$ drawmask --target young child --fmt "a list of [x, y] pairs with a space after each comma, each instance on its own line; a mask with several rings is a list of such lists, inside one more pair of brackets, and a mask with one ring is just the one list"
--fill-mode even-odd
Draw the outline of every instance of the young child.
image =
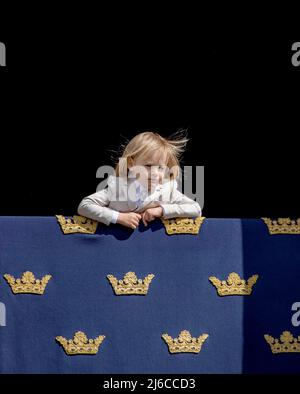
[[144, 132], [137, 135], [126, 145], [122, 155], [115, 168], [115, 175], [110, 175], [107, 180], [107, 188], [101, 190], [84, 198], [79, 205], [78, 214], [103, 223], [107, 225], [111, 223], [117, 223], [135, 229], [142, 219], [145, 226], [156, 218], [193, 217], [201, 216], [201, 209], [200, 205], [180, 192], [177, 188], [177, 179], [180, 171], [179, 162], [180, 155], [184, 152], [188, 138], [179, 132], [174, 134], [172, 138], [165, 138], [154, 132]]

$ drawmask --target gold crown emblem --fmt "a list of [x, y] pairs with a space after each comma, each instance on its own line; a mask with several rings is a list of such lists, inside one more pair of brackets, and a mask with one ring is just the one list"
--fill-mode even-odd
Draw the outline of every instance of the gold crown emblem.
[[177, 234], [198, 234], [203, 222], [204, 222], [205, 218], [206, 217], [200, 216], [194, 219], [192, 218], [179, 218], [165, 219], [161, 218], [166, 230], [166, 233], [170, 235]]
[[151, 282], [155, 275], [151, 274], [147, 275], [143, 280], [137, 278], [135, 272], [127, 272], [124, 277], [123, 280], [119, 280], [112, 275], [106, 275], [113, 288], [116, 295], [129, 295], [133, 294], [138, 295], [146, 295], [148, 292], [149, 286]]
[[277, 220], [272, 220], [269, 218], [262, 218], [263, 222], [264, 221], [268, 228], [271, 235], [278, 234], [300, 234], [300, 218], [296, 220], [292, 220], [289, 218], [280, 218]]
[[252, 288], [257, 281], [259, 276], [258, 275], [254, 275], [249, 278], [247, 282], [243, 279], [236, 273], [230, 273], [226, 282], [225, 280], [222, 281], [215, 277], [209, 277], [209, 279], [213, 284], [216, 288], [219, 296], [240, 295], [251, 295], [252, 291]]
[[40, 280], [35, 278], [34, 274], [29, 271], [24, 272], [21, 279], [15, 279], [11, 274], [5, 274], [4, 277], [9, 284], [14, 294], [22, 293], [37, 294], [42, 295], [44, 292], [47, 284], [52, 276], [50, 275], [46, 275]]
[[271, 336], [266, 334], [264, 337], [266, 341], [270, 346], [273, 354], [286, 353], [300, 353], [300, 336], [297, 337], [299, 338], [294, 338], [292, 334], [288, 331], [284, 331], [280, 337], [280, 343], [278, 339], [275, 339]]
[[162, 337], [168, 346], [170, 353], [199, 353], [201, 350], [203, 344], [209, 335], [207, 334], [203, 334], [197, 338], [192, 337], [189, 331], [183, 329], [180, 333], [178, 338], [173, 338], [167, 334], [163, 334]]
[[88, 339], [84, 332], [79, 331], [75, 333], [73, 340], [68, 340], [61, 336], [57, 336], [56, 339], [63, 347], [67, 355], [72, 355], [87, 354], [91, 355], [96, 353], [97, 355], [99, 347], [105, 338], [105, 336], [101, 335], [94, 339]]
[[77, 233], [93, 234], [95, 233], [97, 228], [98, 222], [87, 218], [86, 217], [74, 215], [73, 218], [66, 219], [64, 216], [60, 215], [56, 215], [56, 217], [59, 223], [64, 234]]

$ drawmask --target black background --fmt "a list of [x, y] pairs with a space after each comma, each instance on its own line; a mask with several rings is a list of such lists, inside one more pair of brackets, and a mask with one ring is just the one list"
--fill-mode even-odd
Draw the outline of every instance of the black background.
[[[205, 165], [205, 204], [203, 214], [208, 217], [236, 217], [287, 216], [300, 217], [299, 164], [299, 69], [291, 65], [291, 45], [300, 40], [298, 14], [290, 5], [288, 17], [284, 14], [281, 5], [279, 15], [273, 16], [274, 5], [267, 11], [236, 8], [230, 11], [226, 2], [227, 14], [217, 7], [209, 13], [199, 3], [196, 8], [171, 5], [167, 10], [151, 4], [130, 10], [127, 3], [122, 11], [115, 3], [110, 13], [100, 7], [70, 5], [67, 10], [60, 6], [33, 7], [32, 13], [27, 3], [25, 14], [18, 4], [9, 15], [0, 8], [0, 40], [7, 45], [7, 67], [0, 67], [0, 168], [1, 172], [0, 215], [73, 215], [82, 197], [94, 192], [99, 181], [96, 177], [96, 169], [104, 164], [111, 164], [111, 156], [123, 141], [142, 131], [151, 130], [167, 135], [180, 128], [188, 128], [191, 139], [182, 165]], [[55, 389], [65, 383], [102, 388], [100, 376], [76, 379], [63, 376], [50, 379], [40, 376]], [[14, 378], [14, 384], [20, 383], [24, 391], [24, 378], [37, 383], [37, 376], [24, 377], [19, 381]], [[298, 381], [291, 377], [283, 380], [285, 385]], [[258, 383], [251, 375], [246, 384]], [[203, 387], [204, 376], [197, 387]], [[214, 375], [214, 385], [219, 382]]]
[[0, 215], [36, 215], [75, 214], [79, 203], [84, 196], [95, 192], [100, 179], [96, 179], [96, 169], [102, 165], [111, 165], [121, 143], [142, 131], [153, 130], [166, 136], [180, 128], [188, 128], [190, 141], [181, 165], [205, 165], [205, 203], [203, 214], [208, 217], [223, 217], [300, 216], [299, 159], [299, 69], [291, 65], [291, 45], [300, 39], [291, 29], [284, 29], [279, 25], [271, 26], [266, 19], [260, 25], [255, 19], [246, 25], [242, 18], [223, 24], [212, 15], [208, 22], [205, 15], [189, 10], [184, 14], [179, 7], [177, 14], [146, 11], [126, 17], [121, 13], [84, 13], [81, 19], [41, 19], [16, 27], [1, 25], [0, 40], [7, 45], [7, 68], [1, 67], [1, 180]]

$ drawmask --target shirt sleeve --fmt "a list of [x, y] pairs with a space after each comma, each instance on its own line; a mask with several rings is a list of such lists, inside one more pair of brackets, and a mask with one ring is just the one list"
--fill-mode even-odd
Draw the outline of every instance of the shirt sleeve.
[[159, 202], [163, 210], [163, 218], [166, 219], [177, 217], [190, 217], [194, 218], [202, 215], [201, 208], [198, 202], [195, 201], [186, 196], [182, 193], [175, 187], [172, 191], [170, 201], [168, 202]]
[[119, 214], [119, 212], [117, 211], [113, 211], [112, 216], [111, 223], [114, 223], [114, 225], [117, 221]]
[[109, 204], [108, 189], [103, 189], [99, 191], [84, 198], [80, 203], [77, 210], [78, 214], [86, 217], [103, 223], [107, 225], [114, 223], [117, 218], [119, 212], [107, 207]]

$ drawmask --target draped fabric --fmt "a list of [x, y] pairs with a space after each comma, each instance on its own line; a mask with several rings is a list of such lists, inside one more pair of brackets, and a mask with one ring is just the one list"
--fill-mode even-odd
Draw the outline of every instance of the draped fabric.
[[[0, 217], [0, 298], [3, 324], [0, 328], [0, 373], [7, 373], [193, 373], [267, 373], [300, 372], [300, 353], [273, 354], [263, 335], [268, 334], [278, 339], [283, 331], [289, 331], [297, 338], [300, 334], [300, 328], [292, 324], [292, 304], [300, 300], [300, 235], [270, 235], [264, 222], [259, 219], [206, 219], [197, 235], [187, 234], [167, 235], [163, 223], [158, 219], [144, 227], [143, 223], [134, 231], [115, 224], [108, 226], [99, 224], [95, 234], [64, 234], [54, 217]], [[220, 296], [208, 278], [213, 276], [225, 281], [232, 271], [247, 279], [255, 274], [260, 275], [250, 296]], [[69, 356], [55, 339], [59, 335], [71, 340], [77, 331], [83, 331], [90, 340], [100, 335], [106, 335], [97, 354]], [[127, 272], [135, 272], [138, 278], [143, 279], [149, 274], [155, 274], [146, 295], [116, 295], [106, 276], [110, 274], [121, 280]], [[43, 295], [25, 294], [14, 294], [2, 275], [9, 274], [19, 279], [24, 271], [32, 271], [36, 278], [52, 275]], [[182, 330], [187, 330], [196, 338], [205, 333], [209, 335], [199, 353], [170, 353], [161, 335], [166, 333], [176, 339]]]

